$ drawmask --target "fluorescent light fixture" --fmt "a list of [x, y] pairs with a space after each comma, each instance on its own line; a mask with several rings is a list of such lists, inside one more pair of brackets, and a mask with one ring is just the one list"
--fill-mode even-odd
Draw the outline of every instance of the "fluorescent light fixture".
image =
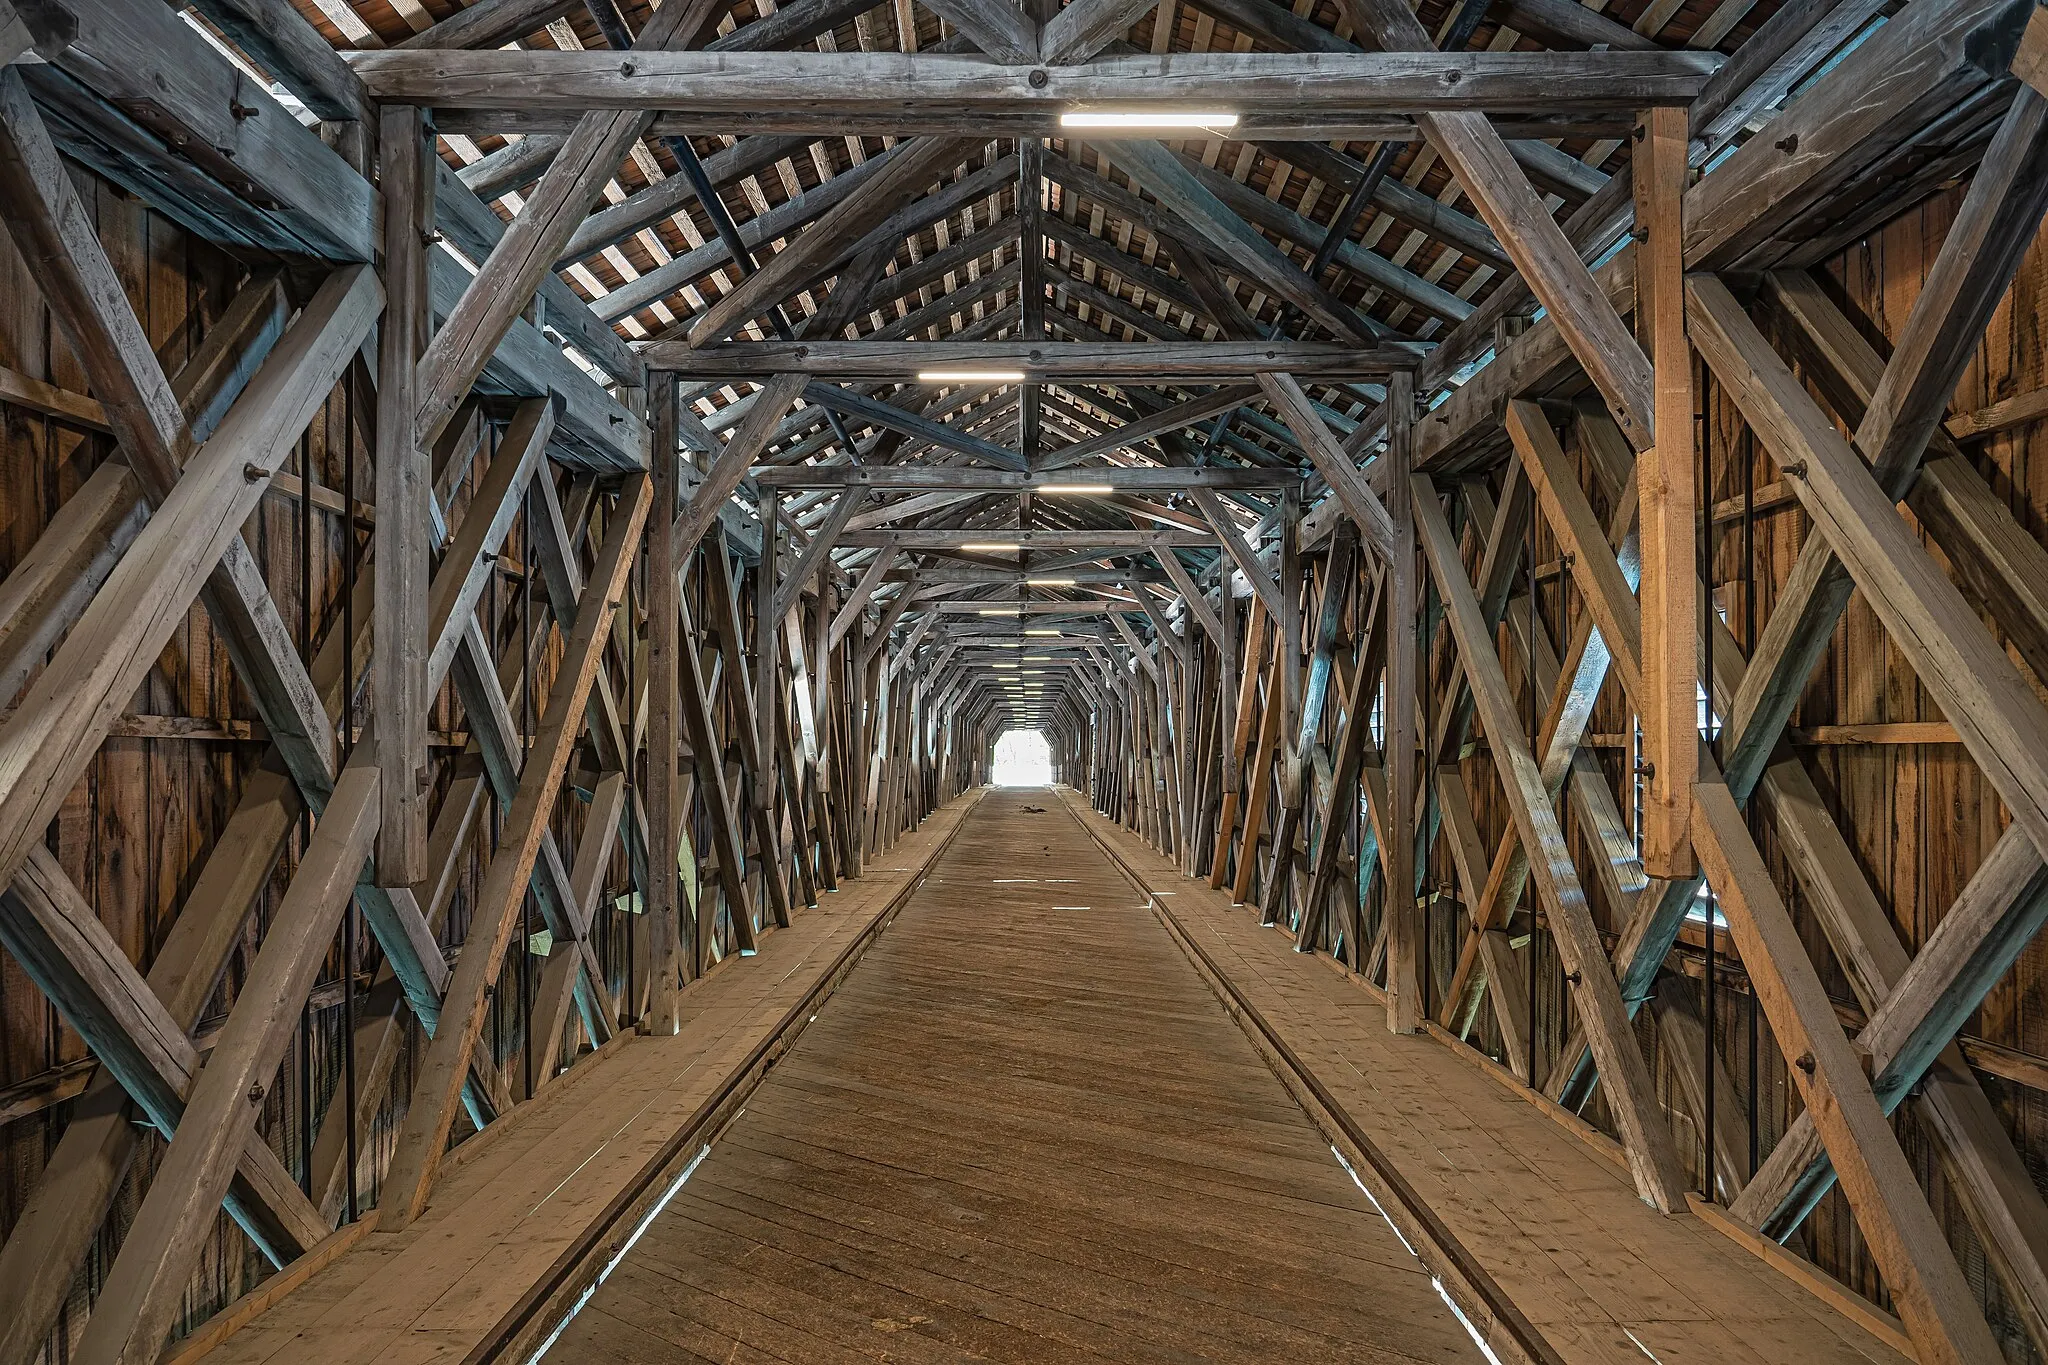
[[1047, 655], [1028, 655], [1023, 657], [1023, 662], [1053, 662], [1053, 656]]
[[959, 548], [964, 552], [1015, 552], [1021, 550], [1021, 544], [1014, 542], [989, 542], [987, 543], [970, 543], [962, 544]]
[[1017, 669], [1018, 664], [1010, 662], [993, 662], [988, 666], [994, 669], [1001, 670], [1012, 670]]
[[1026, 375], [1022, 370], [996, 369], [976, 370], [972, 369], [921, 371], [916, 376], [921, 383], [1011, 383], [1025, 381]]
[[1072, 577], [1035, 577], [1024, 580], [1028, 586], [1074, 586], [1077, 580]]
[[1130, 130], [1141, 129], [1194, 129], [1213, 130], [1232, 129], [1238, 124], [1238, 114], [1217, 110], [1171, 111], [1097, 111], [1065, 111], [1059, 120], [1062, 127]]
[[1035, 490], [1041, 494], [1054, 495], [1108, 495], [1115, 491], [1111, 485], [1103, 484], [1043, 484]]
[[1054, 629], [1025, 629], [1024, 634], [1031, 637], [1058, 637], [1064, 634], [1061, 630]]

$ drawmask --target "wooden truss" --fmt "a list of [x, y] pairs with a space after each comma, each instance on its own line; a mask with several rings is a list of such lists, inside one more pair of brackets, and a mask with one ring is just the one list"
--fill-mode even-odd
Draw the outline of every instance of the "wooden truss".
[[[1836, 1185], [1921, 1358], [1988, 1363], [2000, 1349], [1888, 1116], [1910, 1100], [2026, 1337], [2048, 1351], [2048, 1210], [1956, 1038], [2048, 916], [2048, 557], [1944, 426], [1951, 395], [2048, 209], [2042, 23], [2024, 0], [1798, 3], [1621, 21], [1557, 0], [1485, 5], [1346, 0], [1320, 15], [1262, 0], [782, 5], [479, 0], [448, 15], [288, 0], [0, 0], [0, 216], [90, 394], [0, 370], [0, 399], [99, 440], [96, 465], [0, 586], [0, 944], [91, 1053], [65, 1128], [0, 1254], [0, 1365], [38, 1359], [125, 1190], [140, 1196], [66, 1350], [87, 1365], [153, 1357], [183, 1329], [193, 1274], [222, 1235], [284, 1267], [363, 1218], [398, 1231], [431, 1207], [443, 1163], [621, 1032], [685, 1029], [689, 984], [743, 960], [989, 770], [999, 734], [1044, 732], [1061, 781], [1276, 928], [1386, 992], [1390, 1025], [1495, 1055], [1531, 1095], [1610, 1129], [1644, 1202], [1677, 1218], [1702, 1201], [1764, 1238], [1788, 1240]], [[2011, 823], [1913, 954], [1787, 729], [1855, 593], [1914, 670]], [[69, 870], [52, 826], [180, 632], [198, 622], [248, 699], [264, 747], [150, 956], [131, 954]], [[237, 285], [182, 365], [163, 363], [80, 190], [99, 176], [233, 262]], [[1715, 405], [1734, 413], [1811, 529], [1768, 618], [1753, 628], [1716, 611]], [[1847, 244], [1964, 176], [1962, 207], [1887, 356], [1815, 272]], [[1801, 1114], [1753, 1168], [1716, 1044], [1713, 983], [1735, 974], [1768, 1022]], [[1161, 104], [1228, 106], [1232, 126], [1101, 138], [1061, 120]], [[338, 1004], [345, 1077], [316, 1102], [314, 1018]], [[266, 515], [294, 529], [296, 585], [269, 558]], [[1824, 989], [1839, 970], [1861, 1009], [1852, 1037]]]

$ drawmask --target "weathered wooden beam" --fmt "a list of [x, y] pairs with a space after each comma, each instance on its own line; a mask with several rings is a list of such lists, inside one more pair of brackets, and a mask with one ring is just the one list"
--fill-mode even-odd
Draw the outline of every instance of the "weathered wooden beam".
[[[1857, 1045], [1869, 1056], [1872, 1090], [1885, 1113], [1895, 1109], [1926, 1076], [1988, 992], [2001, 979], [2048, 920], [2048, 870], [2021, 830], [2009, 830], [1992, 850], [1909, 965], [1896, 970], [1904, 952], [1893, 941], [1873, 951], [1887, 960], [1872, 973], [1889, 987], [1857, 1035]], [[1787, 1130], [1732, 1213], [1777, 1238], [1790, 1235], [1833, 1181], [1814, 1120], [1802, 1115]]]
[[750, 378], [765, 374], [794, 373], [843, 380], [909, 380], [921, 373], [957, 371], [1023, 371], [1032, 380], [1232, 381], [1269, 373], [1291, 373], [1327, 378], [1373, 378], [1417, 364], [1422, 351], [1403, 343], [1371, 347], [1286, 341], [1189, 343], [987, 342], [936, 342], [805, 341], [800, 343], [728, 342], [694, 350], [678, 342], [653, 342], [641, 352], [651, 367], [673, 369], [700, 378]]
[[109, 1272], [107, 1286], [78, 1346], [78, 1358], [104, 1365], [155, 1357], [176, 1319], [187, 1279], [212, 1234], [212, 1221], [263, 1108], [265, 1088], [297, 1030], [303, 1007], [375, 837], [379, 810], [377, 769], [354, 765], [343, 774], [251, 966], [225, 1028], [197, 1079], [185, 1114]]
[[[833, 384], [814, 382], [806, 385], [802, 393], [806, 402], [862, 421], [917, 437], [939, 447], [982, 459], [1008, 469], [1022, 471], [1026, 467], [1023, 454], [975, 436], [948, 423], [937, 421]], [[783, 480], [787, 484], [808, 475], [828, 481], [804, 486], [828, 487], [833, 479], [853, 482], [903, 478], [911, 472], [907, 469], [786, 466], [783, 473], [756, 472], [756, 482]]]
[[1001, 62], [1028, 65], [1039, 61], [1040, 27], [1008, 0], [932, 0], [930, 8], [963, 34], [982, 52]]
[[797, 604], [801, 592], [828, 560], [829, 553], [858, 503], [858, 495], [849, 490], [841, 493], [825, 520], [814, 530], [797, 563], [782, 582], [775, 586], [770, 618], [779, 624]]
[[486, 870], [469, 938], [448, 988], [439, 1025], [423, 1064], [379, 1206], [386, 1228], [408, 1225], [425, 1207], [443, 1152], [470, 1058], [488, 1012], [488, 996], [515, 923], [514, 914], [531, 875], [571, 750], [583, 726], [583, 713], [615, 607], [620, 600], [651, 502], [651, 486], [644, 476], [629, 485], [615, 510], [586, 592], [592, 595], [565, 643], [562, 662], [503, 827], [499, 848]]
[[[380, 648], [371, 679], [376, 763], [383, 775], [376, 865], [378, 878], [385, 886], [408, 886], [426, 875], [427, 807], [432, 775], [427, 756], [429, 528], [432, 470], [413, 433], [415, 365], [428, 333], [427, 239], [434, 221], [434, 156], [429, 132], [418, 107], [386, 103], [379, 112], [379, 158], [385, 244], [383, 276], [386, 309], [379, 335], [378, 442], [374, 457], [376, 503], [383, 512], [373, 532], [376, 561], [374, 616]], [[353, 527], [346, 542], [353, 549]]]
[[808, 275], [822, 271], [858, 252], [861, 236], [880, 225], [907, 200], [912, 200], [972, 150], [966, 143], [949, 138], [928, 138], [901, 145], [881, 160], [884, 165], [758, 270], [717, 300], [691, 323], [684, 346], [687, 353], [719, 342], [802, 287]]
[[[1909, 490], [1964, 367], [2048, 207], [2048, 100], [2024, 86], [2016, 95], [1908, 319], [1898, 348], [1868, 403], [1855, 433], [1855, 447], [1870, 463], [1880, 489], [1899, 497]], [[1731, 788], [1743, 793], [1781, 731], [1846, 606], [1855, 584], [1829, 542], [1815, 537], [1806, 543], [1758, 643], [1755, 659], [1733, 707], [1727, 766]], [[1803, 457], [1780, 449], [1780, 459]]]
[[[718, 878], [735, 935], [744, 946], [753, 942], [753, 911], [745, 874], [745, 836], [726, 772], [697, 641], [701, 639], [694, 628], [686, 603], [679, 603], [682, 613], [682, 639], [692, 643], [681, 651], [680, 698], [700, 793], [706, 798], [716, 854]], [[697, 900], [695, 972], [700, 975], [718, 961], [716, 903], [708, 894]], [[724, 545], [714, 542], [704, 553], [724, 556]]]
[[1639, 709], [1647, 776], [1642, 831], [1644, 868], [1652, 877], [1671, 879], [1692, 874], [1688, 807], [1698, 770], [1699, 597], [1695, 547], [1697, 470], [1691, 350], [1686, 337], [1681, 202], [1688, 174], [1686, 114], [1681, 109], [1648, 110], [1639, 121], [1632, 159], [1637, 224], [1645, 235], [1636, 252], [1638, 320], [1654, 366], [1654, 407], [1658, 439], [1637, 465], [1641, 564], [1642, 680], [1634, 699]]
[[1019, 530], [1000, 528], [981, 530], [934, 530], [901, 528], [844, 533], [838, 542], [844, 548], [871, 548], [889, 546], [908, 551], [948, 550], [978, 553], [974, 547], [994, 547], [985, 553], [1004, 554], [1019, 551], [1050, 549], [1076, 550], [1095, 549], [1126, 553], [1146, 552], [1155, 546], [1214, 547], [1217, 539], [1210, 533], [1164, 530]]
[[1845, 1194], [1922, 1360], [1991, 1365], [2003, 1358], [1873, 1092], [1859, 1058], [1845, 1037], [1806, 950], [1725, 784], [1701, 783], [1693, 802], [1694, 846], [1720, 901], [1745, 966], [1793, 1077], [1840, 1171]]
[[188, 459], [179, 479], [0, 733], [8, 778], [0, 783], [0, 867], [18, 868], [91, 758], [109, 721], [122, 712], [201, 588], [258, 501], [280, 458], [325, 399], [374, 319], [379, 302], [375, 279], [358, 266], [332, 276], [270, 356], [218, 431]]
[[478, 48], [494, 49], [542, 30], [551, 22], [577, 7], [577, 0], [480, 0], [392, 46], [415, 50]]
[[1521, 723], [1491, 637], [1432, 486], [1419, 474], [1412, 481], [1421, 547], [1436, 581], [1482, 723], [1486, 728], [1524, 847], [1537, 851], [1529, 859], [1530, 874], [1550, 919], [1566, 969], [1577, 978], [1572, 995], [1609, 1088], [1610, 1102], [1622, 1134], [1639, 1195], [1665, 1212], [1684, 1208], [1685, 1182], [1619, 990], [1536, 761], [1521, 736]]
[[643, 1028], [658, 1035], [672, 1035], [679, 1029], [683, 961], [679, 912], [682, 901], [677, 862], [677, 842], [683, 827], [683, 795], [677, 758], [681, 751], [679, 719], [680, 653], [697, 645], [681, 636], [680, 592], [682, 577], [673, 530], [679, 506], [679, 448], [675, 420], [679, 397], [673, 375], [655, 375], [650, 397], [652, 484], [647, 545], [647, 764], [646, 801], [650, 842], [645, 907], [649, 927], [649, 970], [653, 974]]
[[[1386, 870], [1388, 1028], [1397, 1034], [1419, 1031], [1424, 1015], [1421, 975], [1422, 924], [1416, 901], [1414, 813], [1418, 788], [1418, 671], [1421, 649], [1419, 576], [1412, 487], [1414, 390], [1412, 374], [1398, 373], [1390, 379], [1388, 399], [1390, 414], [1386, 482], [1393, 539], [1386, 556], [1387, 623], [1383, 762], [1388, 794], [1387, 817], [1379, 830], [1379, 843]], [[1352, 710], [1370, 709], [1354, 695]]]
[[1026, 473], [1019, 470], [989, 470], [963, 466], [815, 465], [776, 465], [756, 467], [751, 474], [756, 484], [765, 488], [863, 489], [940, 489], [982, 492], [1016, 492], [1029, 490], [1058, 496], [1064, 489], [1089, 488], [1165, 491], [1204, 489], [1270, 490], [1300, 482], [1293, 470], [1209, 466], [1197, 468], [1117, 465], [1073, 467], [1054, 473]]
[[[0, 214], [91, 377], [145, 497], [160, 504], [179, 481], [194, 445], [193, 431], [96, 236], [81, 200], [15, 67], [0, 69]], [[318, 802], [333, 776], [332, 732], [314, 697], [292, 640], [245, 545], [238, 534], [226, 538], [203, 586], [205, 601], [236, 668], [301, 783]], [[267, 478], [275, 460], [250, 460]]]
[[1694, 341], [1766, 448], [1789, 470], [1803, 505], [1931, 693], [1935, 695], [1985, 775], [2039, 848], [2048, 851], [2048, 713], [1957, 589], [1903, 522], [1875, 473], [1845, 440], [1717, 278], [1691, 275], [1687, 280]]
[[[453, 415], [495, 351], [634, 142], [645, 132], [651, 119], [641, 114], [585, 114], [522, 210], [486, 260], [420, 358], [416, 434], [421, 443], [430, 443]], [[692, 41], [710, 14], [710, 0], [696, 0], [660, 9], [640, 33], [634, 55]], [[606, 55], [616, 68], [618, 54]]]
[[763, 387], [746, 418], [723, 445], [673, 523], [676, 561], [682, 564], [718, 519], [726, 503], [775, 433], [777, 426], [805, 388], [808, 380], [800, 373], [778, 372]]
[[1110, 57], [1078, 66], [1003, 65], [974, 55], [880, 52], [715, 53], [649, 50], [645, 33], [627, 63], [613, 52], [359, 50], [346, 54], [374, 98], [443, 108], [674, 111], [713, 116], [787, 106], [815, 130], [859, 128], [909, 112], [933, 112], [967, 129], [977, 116], [1035, 114], [1052, 133], [1056, 114], [1077, 108], [1215, 104], [1240, 114], [1285, 115], [1324, 105], [1349, 112], [1623, 110], [1689, 102], [1721, 62], [1718, 54], [1694, 52], [1437, 52], [1426, 49], [1372, 53], [1185, 53]]
[[[91, 905], [45, 848], [33, 851], [0, 901], [0, 940], [167, 1141], [175, 1137], [201, 1066], [199, 1057], [183, 1029], [104, 928]], [[232, 1191], [222, 1190], [230, 1211], [273, 1264], [286, 1264], [325, 1237], [329, 1225], [306, 1199], [260, 1136], [251, 1131], [236, 1148]]]

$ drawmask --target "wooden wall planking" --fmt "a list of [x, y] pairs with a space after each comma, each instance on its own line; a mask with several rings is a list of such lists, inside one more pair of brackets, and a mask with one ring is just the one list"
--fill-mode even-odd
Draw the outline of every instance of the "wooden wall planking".
[[[118, 942], [145, 972], [262, 751], [262, 745], [116, 736], [108, 739], [51, 828], [52, 847]], [[174, 374], [227, 305], [246, 273], [241, 265], [104, 182], [74, 170], [101, 240], [167, 370]], [[0, 404], [0, 575], [31, 549], [53, 515], [113, 449], [112, 439], [10, 404]], [[136, 714], [250, 721], [258, 718], [203, 610], [192, 610], [130, 707]], [[88, 1053], [10, 956], [0, 953], [0, 1091], [64, 1073]], [[11, 244], [0, 234], [0, 365], [77, 394], [90, 387]], [[290, 630], [299, 637], [306, 561], [297, 501], [276, 497], [262, 502], [243, 531]], [[64, 1127], [69, 1107], [62, 1097], [0, 1124], [0, 1237], [12, 1229]], [[198, 1322], [255, 1285], [270, 1268], [224, 1215], [184, 1301], [185, 1321]], [[153, 1135], [146, 1140], [47, 1358], [63, 1359], [165, 1145]], [[351, 436], [348, 400], [338, 387], [300, 444], [320, 485], [339, 491], [354, 445], [357, 497], [368, 501], [371, 473], [367, 449]], [[310, 559], [313, 637], [339, 627], [344, 583], [342, 521], [316, 510]], [[312, 1021], [311, 1073], [314, 1122], [342, 1084], [342, 1017], [337, 986]], [[265, 1106], [262, 1128], [290, 1171], [301, 1165], [300, 1073], [296, 1043]], [[232, 1004], [247, 962], [297, 863], [296, 838], [282, 858], [205, 1015], [216, 1022]], [[459, 943], [490, 843], [489, 818], [478, 821], [442, 942]], [[409, 1086], [419, 1034], [415, 1025], [392, 1078], [370, 1145], [388, 1150]], [[484, 610], [499, 647], [518, 640], [519, 584], [505, 574]], [[559, 645], [536, 637], [538, 695], [544, 697]], [[555, 830], [571, 851], [584, 832], [573, 801]], [[445, 695], [434, 713], [439, 729], [459, 728], [459, 712]], [[490, 1036], [502, 1055], [517, 1046], [515, 1024]], [[440, 750], [439, 777], [444, 786], [456, 766], [452, 751]], [[505, 547], [511, 562], [526, 559], [517, 528]], [[610, 884], [625, 884], [624, 860], [615, 852]], [[614, 990], [624, 978], [623, 958], [610, 952]], [[339, 980], [338, 952], [320, 974], [331, 985]], [[520, 955], [508, 954], [506, 985], [515, 985]]]

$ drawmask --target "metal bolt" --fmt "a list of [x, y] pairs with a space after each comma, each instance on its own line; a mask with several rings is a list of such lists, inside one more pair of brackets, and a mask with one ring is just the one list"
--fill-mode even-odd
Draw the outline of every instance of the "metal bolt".
[[265, 1092], [262, 1084], [258, 1082], [252, 1084], [248, 1092], [248, 1099], [251, 1104], [258, 1105], [262, 1103]]
[[1799, 138], [1796, 132], [1777, 140], [1773, 145], [1779, 150], [1789, 155], [1796, 153], [1799, 145]]
[[230, 115], [237, 121], [243, 121], [257, 116], [260, 111], [258, 107], [244, 106], [237, 101], [230, 99]]
[[1786, 463], [1781, 466], [1781, 472], [1787, 477], [1797, 479], [1805, 479], [1807, 472], [1807, 466], [1804, 460]]
[[1810, 1076], [1816, 1072], [1816, 1064], [1815, 1060], [1810, 1052], [1804, 1052], [1797, 1060], [1795, 1064], [1800, 1070]]
[[1049, 75], [1043, 68], [1034, 68], [1027, 77], [1027, 82], [1033, 89], [1042, 89], [1049, 84]]
[[1638, 759], [1635, 765], [1635, 772], [1646, 778], [1653, 777], [1655, 772], [1654, 762], [1644, 759]]
[[245, 464], [243, 472], [247, 481], [254, 483], [271, 477], [274, 471], [251, 462]]

